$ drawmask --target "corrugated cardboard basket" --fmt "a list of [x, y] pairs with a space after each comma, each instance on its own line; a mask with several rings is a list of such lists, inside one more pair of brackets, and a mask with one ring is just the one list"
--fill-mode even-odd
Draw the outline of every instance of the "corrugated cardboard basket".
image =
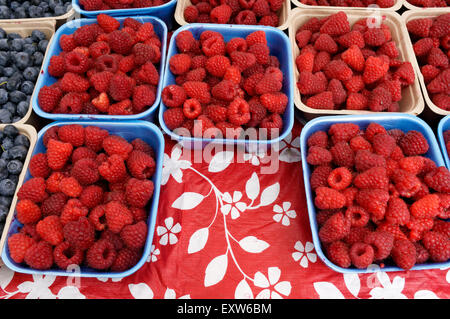
[[[292, 2], [296, 7], [308, 9], [323, 9], [342, 10], [346, 11], [350, 8], [349, 7], [329, 6], [319, 6], [307, 5], [302, 3], [298, 0], [291, 0]], [[351, 7], [352, 10], [368, 10], [375, 11], [373, 10], [388, 11], [395, 11], [399, 10], [406, 1], [407, 0], [396, 0], [394, 6], [387, 8], [364, 7]]]
[[58, 26], [64, 23], [69, 20], [73, 19], [76, 14], [76, 12], [72, 7], [68, 12], [63, 15], [59, 16], [49, 17], [31, 18], [19, 19], [0, 19], [0, 24], [5, 23], [14, 23], [18, 22], [23, 23], [21, 22], [30, 23], [37, 23], [44, 22], [52, 20], [56, 21], [55, 22]]
[[[450, 13], [450, 8], [429, 8], [425, 9], [416, 7], [420, 10], [409, 10], [403, 13], [402, 17], [404, 25], [406, 26], [406, 23], [412, 20], [423, 18], [436, 18], [436, 17], [446, 13]], [[419, 80], [426, 105], [431, 109], [433, 113], [440, 115], [446, 115], [450, 114], [450, 111], [446, 111], [440, 108], [433, 103], [430, 98], [427, 91], [426, 84], [422, 75], [415, 54], [413, 60], [414, 59], [415, 63], [413, 64], [416, 68], [416, 74]], [[412, 42], [408, 32], [406, 40], [412, 51]]]
[[[8, 33], [17, 33], [24, 37], [31, 35], [33, 30], [38, 30], [42, 31], [50, 42], [55, 32], [55, 27], [56, 21], [52, 19], [46, 19], [48, 20], [32, 21], [24, 21], [10, 20], [5, 22], [0, 22], [0, 27], [4, 29]], [[32, 112], [32, 107], [31, 105], [32, 97], [31, 95], [30, 103], [27, 114], [19, 121], [12, 124], [22, 124], [27, 123], [29, 119]], [[48, 51], [48, 45], [44, 58]], [[33, 95], [34, 95], [36, 90], [34, 90]], [[0, 20], [0, 21], [4, 21], [6, 20]], [[42, 66], [41, 69], [42, 72]]]
[[[291, 14], [291, 5], [290, 0], [284, 0], [283, 6], [280, 10], [279, 15], [279, 24], [278, 28], [281, 30], [284, 30], [288, 28], [289, 20], [289, 18]], [[182, 26], [188, 24], [184, 18], [184, 12], [185, 8], [192, 4], [190, 0], [178, 0], [177, 5], [175, 11], [175, 18], [176, 22]]]
[[446, 10], [449, 8], [443, 7], [419, 7], [414, 5], [410, 3], [406, 0], [404, 0], [403, 4], [407, 9], [412, 10], [425, 10], [423, 9], [430, 10], [441, 10], [442, 13], [442, 10]]
[[[393, 39], [396, 43], [399, 50], [401, 60], [411, 62], [415, 71], [417, 64], [412, 47], [403, 40], [407, 35], [406, 27], [400, 15], [394, 12], [386, 11], [382, 13], [384, 18], [383, 23], [389, 26]], [[295, 35], [297, 30], [312, 17], [322, 18], [338, 12], [337, 10], [323, 9], [307, 9], [295, 8], [292, 12], [289, 24], [289, 34], [294, 62], [300, 51], [295, 40]], [[401, 113], [406, 113], [416, 115], [420, 114], [424, 108], [424, 103], [420, 88], [419, 82], [416, 75], [415, 83], [402, 90], [402, 99], [399, 103]], [[297, 108], [301, 111], [305, 113], [305, 117], [311, 118], [323, 115], [367, 114], [375, 113], [371, 111], [349, 110], [334, 110], [314, 109], [309, 107], [302, 103], [299, 91], [295, 84], [294, 93], [294, 101]], [[352, 10], [345, 10], [351, 25], [357, 21], [363, 18], [373, 17], [373, 12], [360, 10]], [[299, 73], [296, 67], [294, 73], [294, 78], [297, 84]]]
[[[0, 238], [0, 254], [1, 256], [6, 239], [8, 230], [14, 215], [16, 203], [17, 203], [17, 193], [21, 186], [24, 180], [34, 148], [36, 144], [37, 138], [37, 131], [33, 126], [25, 124], [16, 124], [12, 124], [18, 129], [20, 133], [28, 137], [30, 144], [27, 155], [24, 161], [22, 171], [19, 176], [19, 179], [17, 184], [16, 189], [5, 223], [3, 231]], [[0, 131], [2, 131], [7, 124], [0, 124]], [[0, 265], [2, 262], [0, 259]]]

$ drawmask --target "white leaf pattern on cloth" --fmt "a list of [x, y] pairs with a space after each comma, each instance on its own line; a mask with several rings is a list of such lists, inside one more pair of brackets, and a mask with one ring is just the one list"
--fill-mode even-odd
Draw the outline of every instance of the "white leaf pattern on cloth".
[[184, 210], [189, 210], [194, 208], [200, 204], [204, 198], [204, 196], [198, 193], [192, 192], [185, 192], [173, 202], [172, 207], [177, 209]]
[[135, 299], [153, 299], [154, 295], [153, 291], [152, 290], [147, 284], [143, 283], [138, 283], [140, 284], [129, 284], [128, 287], [131, 294]]
[[230, 165], [234, 158], [234, 152], [230, 151], [222, 151], [224, 152], [219, 152], [214, 155], [209, 164], [208, 171], [214, 173], [220, 172], [224, 170]]
[[188, 254], [196, 253], [204, 248], [208, 240], [209, 234], [209, 229], [207, 228], [202, 228], [194, 232], [190, 238], [188, 248]]
[[254, 299], [252, 290], [249, 285], [245, 279], [244, 279], [240, 281], [235, 290], [235, 296], [234, 294], [235, 299]]
[[345, 299], [341, 292], [337, 289], [335, 285], [329, 282], [315, 282], [313, 285], [315, 289], [318, 294], [320, 299]]
[[242, 249], [250, 253], [260, 253], [269, 247], [270, 245], [266, 242], [257, 238], [254, 236], [247, 236], [240, 240], [239, 243]]
[[210, 261], [210, 262], [206, 268], [205, 272], [204, 285], [206, 287], [212, 286], [216, 284], [222, 280], [227, 270], [228, 264], [228, 259], [227, 254], [225, 254], [216, 257]]

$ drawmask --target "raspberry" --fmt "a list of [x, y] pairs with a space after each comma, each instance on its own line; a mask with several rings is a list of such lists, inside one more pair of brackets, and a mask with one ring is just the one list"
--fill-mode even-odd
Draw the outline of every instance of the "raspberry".
[[355, 124], [351, 123], [337, 123], [331, 125], [328, 131], [328, 134], [332, 136], [331, 137], [334, 143], [341, 142], [347, 142], [352, 138], [356, 136], [359, 132], [359, 126]]
[[431, 260], [438, 262], [446, 262], [450, 257], [450, 240], [444, 235], [440, 233], [434, 231], [430, 231], [425, 233], [423, 237], [422, 242], [424, 246], [428, 251], [430, 255]]
[[421, 155], [426, 153], [428, 151], [429, 147], [428, 143], [422, 133], [414, 130], [411, 130], [406, 133], [404, 137], [400, 140], [399, 145], [402, 149], [403, 153], [407, 156]]
[[183, 87], [176, 85], [168, 85], [163, 89], [162, 94], [162, 100], [164, 104], [168, 107], [178, 107], [182, 105], [186, 99], [186, 93], [183, 88]]
[[94, 227], [87, 218], [83, 216], [76, 220], [67, 222], [64, 226], [63, 230], [64, 234], [64, 239], [73, 247], [84, 251], [90, 248], [93, 244], [95, 240], [95, 231]]
[[327, 251], [327, 255], [331, 262], [332, 262], [340, 267], [345, 268], [347, 268], [351, 266], [351, 261], [349, 253], [349, 249], [348, 245], [344, 242], [339, 240], [339, 241], [332, 242], [326, 251]]
[[130, 154], [126, 162], [128, 170], [133, 177], [140, 179], [147, 179], [152, 177], [155, 170], [155, 162], [151, 156], [144, 152], [137, 150], [133, 150]]
[[323, 33], [328, 34], [331, 36], [339, 36], [347, 33], [350, 32], [350, 25], [346, 15], [345, 12], [341, 11], [337, 13], [330, 15], [326, 21], [320, 28], [320, 33]]
[[437, 216], [440, 211], [440, 199], [438, 195], [434, 194], [429, 194], [418, 200], [413, 203], [410, 208], [411, 215], [417, 218], [433, 218]]
[[416, 251], [416, 264], [422, 264], [429, 260], [429, 254], [427, 250], [423, 247], [423, 245], [418, 242], [414, 242], [413, 244], [414, 244]]
[[148, 226], [144, 221], [140, 221], [135, 224], [125, 226], [120, 233], [120, 236], [126, 246], [132, 249], [137, 249], [142, 248], [145, 244], [147, 237]]
[[59, 40], [59, 44], [62, 50], [66, 52], [70, 52], [76, 48], [77, 46], [77, 45], [72, 34], [68, 35], [66, 34], [62, 34]]
[[24, 256], [24, 260], [26, 264], [30, 267], [34, 269], [42, 270], [49, 269], [53, 264], [53, 256], [52, 247], [46, 241], [41, 241], [28, 248]]
[[52, 215], [53, 216], [48, 216], [38, 222], [36, 226], [36, 230], [40, 237], [52, 245], [56, 246], [63, 242], [64, 238], [62, 225], [58, 216]]
[[273, 93], [266, 93], [261, 95], [260, 97], [260, 101], [263, 106], [270, 112], [279, 114], [283, 114], [287, 106], [288, 102], [288, 98], [284, 93], [280, 92], [277, 92]]
[[42, 214], [44, 217], [54, 215], [59, 216], [61, 213], [67, 201], [67, 197], [65, 194], [61, 193], [56, 193], [51, 195], [46, 199], [42, 202], [41, 207]]
[[125, 160], [127, 159], [133, 148], [133, 146], [126, 140], [122, 137], [118, 135], [110, 135], [104, 139], [102, 145], [107, 154], [111, 156], [114, 155], [118, 155]]
[[360, 242], [355, 242], [351, 247], [349, 252], [352, 263], [356, 268], [360, 269], [367, 268], [374, 260], [374, 251], [371, 245]]
[[120, 28], [120, 22], [114, 18], [105, 14], [100, 14], [98, 15], [97, 16], [97, 22], [100, 26], [106, 33], [110, 33]]
[[94, 74], [90, 77], [90, 84], [99, 92], [107, 92], [111, 80], [114, 76], [113, 72], [107, 71], [102, 71]]
[[133, 220], [133, 216], [127, 207], [117, 201], [109, 201], [105, 206], [105, 212], [106, 222], [108, 229], [114, 233], [120, 233], [124, 226], [132, 224]]
[[361, 150], [370, 151], [368, 152], [372, 151], [372, 146], [363, 136], [359, 135], [354, 137], [349, 141], [350, 146], [354, 152], [363, 151]]
[[338, 191], [334, 189], [326, 187], [319, 187], [314, 191], [316, 191], [315, 204], [319, 209], [338, 209], [343, 207], [346, 203], [346, 199], [344, 195]]
[[35, 203], [28, 199], [23, 199], [18, 202], [16, 206], [17, 217], [18, 221], [22, 223], [23, 224], [27, 224], [36, 222], [40, 219], [42, 215], [41, 210], [38, 205], [35, 204]]
[[390, 254], [394, 244], [394, 237], [391, 233], [384, 231], [380, 231], [376, 230], [378, 231], [371, 232], [366, 235], [364, 239], [364, 243], [371, 245], [374, 251], [374, 260], [382, 260], [388, 257]]
[[392, 172], [390, 177], [396, 189], [401, 196], [409, 198], [415, 195], [421, 188], [421, 183], [419, 179], [414, 175], [404, 170], [397, 169]]
[[227, 108], [223, 107], [219, 105], [215, 105], [211, 104], [206, 107], [205, 114], [212, 120], [216, 123], [223, 122], [227, 121]]
[[342, 81], [340, 81], [336, 79], [332, 79], [328, 84], [327, 90], [333, 93], [332, 94], [333, 98], [333, 102], [336, 106], [345, 102], [347, 97], [347, 94], [341, 82]]
[[368, 169], [361, 173], [356, 176], [353, 181], [353, 184], [360, 189], [387, 189], [389, 184], [389, 179], [386, 172], [386, 168], [382, 167], [374, 167]]
[[332, 155], [329, 150], [319, 146], [313, 146], [309, 148], [308, 149], [308, 154], [306, 158], [309, 165], [322, 165], [330, 163], [332, 160]]
[[245, 39], [248, 47], [249, 47], [257, 43], [266, 44], [267, 46], [267, 41], [265, 32], [263, 31], [254, 31], [246, 36]]
[[83, 102], [82, 97], [80, 93], [72, 92], [70, 92], [65, 95], [64, 95], [60, 101], [58, 107], [52, 112], [57, 113], [76, 114], [80, 114], [82, 111], [83, 106]]
[[25, 234], [19, 233], [15, 233], [8, 237], [8, 244], [9, 254], [12, 260], [17, 263], [22, 263], [24, 259], [26, 251], [35, 244], [35, 240]]
[[39, 106], [42, 110], [46, 112], [50, 112], [58, 105], [63, 93], [59, 87], [49, 86], [43, 86], [39, 91], [38, 96], [38, 100]]
[[60, 86], [63, 91], [68, 92], [80, 92], [78, 93], [86, 92], [89, 88], [89, 82], [86, 78], [75, 73], [70, 72], [66, 72], [60, 81]]
[[267, 132], [267, 138], [274, 138], [280, 135], [281, 131], [283, 127], [283, 120], [279, 114], [275, 113], [273, 113], [264, 118], [261, 122], [260, 127], [261, 129], [265, 129]]
[[117, 254], [114, 248], [113, 243], [105, 239], [100, 239], [93, 244], [88, 250], [86, 254], [86, 261], [88, 266], [92, 268], [101, 270], [108, 269], [113, 263], [115, 259]]
[[185, 19], [187, 23], [194, 23], [196, 22], [198, 18], [199, 12], [196, 6], [194, 5], [188, 5], [183, 12], [184, 19]]
[[333, 169], [329, 166], [317, 166], [312, 172], [310, 177], [310, 181], [311, 189], [314, 190], [321, 186], [325, 188], [328, 184], [328, 180], [327, 180], [329, 175]]
[[61, 180], [65, 175], [61, 172], [53, 172], [48, 178], [45, 182], [46, 190], [47, 191], [50, 193], [56, 193], [60, 192], [59, 184]]
[[362, 189], [358, 191], [355, 199], [358, 204], [366, 210], [372, 215], [371, 217], [377, 220], [381, 220], [384, 216], [386, 211], [387, 205], [389, 199], [389, 195], [388, 191], [380, 189]]
[[186, 93], [190, 98], [194, 98], [198, 100], [199, 102], [203, 104], [207, 104], [210, 102], [211, 96], [208, 84], [203, 82], [191, 81], [187, 81], [182, 85]]
[[62, 210], [60, 218], [61, 218], [61, 222], [64, 226], [67, 222], [71, 221], [75, 221], [79, 219], [79, 217], [86, 216], [88, 213], [88, 208], [83, 205], [82, 204], [78, 199], [69, 199]]
[[85, 129], [85, 146], [95, 152], [99, 152], [103, 147], [103, 140], [107, 137], [109, 136], [109, 132], [107, 130], [100, 128], [96, 126], [86, 126]]
[[228, 108], [227, 114], [228, 120], [229, 118], [230, 123], [237, 125], [242, 125], [246, 123], [250, 120], [250, 112], [248, 103], [243, 99], [241, 98], [235, 98], [230, 104]]
[[153, 195], [154, 187], [152, 180], [139, 180], [132, 177], [126, 184], [125, 194], [127, 203], [132, 206], [136, 207], [141, 208], [145, 207]]
[[223, 80], [214, 86], [211, 90], [211, 94], [214, 98], [225, 101], [231, 101], [236, 97], [238, 93], [237, 89], [237, 85], [233, 82], [227, 80]]
[[[280, 78], [276, 73], [268, 72], [266, 70], [266, 72], [259, 82], [255, 85], [254, 90], [256, 94], [261, 95], [268, 93], [274, 93], [279, 92], [282, 88], [282, 76], [280, 80]], [[280, 74], [282, 72], [278, 70]]]
[[324, 72], [328, 78], [332, 78], [337, 79], [341, 81], [346, 81], [350, 79], [352, 77], [353, 73], [351, 69], [341, 60], [333, 60], [327, 64], [324, 68]]
[[108, 43], [111, 49], [111, 51], [119, 54], [126, 55], [130, 52], [132, 48], [134, 43], [132, 38], [131, 37], [127, 32], [120, 30], [116, 30], [108, 34]]
[[310, 30], [298, 30], [296, 33], [295, 37], [297, 45], [300, 49], [304, 47], [309, 43], [311, 39], [312, 33]]
[[299, 72], [312, 72], [314, 68], [314, 64], [315, 54], [311, 52], [306, 52], [299, 54], [295, 60], [295, 63]]
[[307, 106], [312, 108], [315, 109], [332, 109], [334, 108], [333, 95], [331, 92], [327, 91], [320, 93], [313, 96], [307, 99], [306, 104]]
[[142, 85], [134, 87], [133, 92], [132, 98], [133, 108], [138, 114], [153, 105], [156, 99], [155, 94], [152, 88], [148, 85]]
[[86, 72], [89, 68], [90, 64], [87, 56], [81, 53], [76, 51], [72, 51], [64, 55], [65, 66], [64, 71], [67, 72], [71, 72], [79, 74], [82, 74]]
[[301, 94], [309, 95], [312, 94], [316, 94], [321, 93], [326, 90], [327, 86], [327, 81], [324, 75], [320, 72], [314, 74], [310, 72], [302, 71], [304, 72], [300, 72], [297, 84], [297, 86]]
[[396, 240], [392, 249], [392, 258], [397, 266], [401, 268], [406, 270], [411, 269], [415, 265], [416, 261], [416, 249], [413, 243], [408, 240]]
[[439, 233], [443, 234], [445, 236], [450, 237], [450, 222], [437, 219], [434, 222], [434, 224], [432, 230]]
[[100, 204], [103, 200], [103, 191], [101, 187], [96, 185], [91, 185], [85, 188], [84, 188], [79, 198], [81, 203], [85, 206], [91, 209], [95, 207]]
[[320, 240], [324, 243], [330, 243], [345, 238], [349, 234], [350, 228], [350, 221], [344, 218], [343, 213], [339, 212], [329, 217], [325, 222], [323, 226], [319, 230], [319, 236]]
[[96, 159], [97, 155], [94, 151], [86, 147], [77, 147], [72, 153], [71, 160], [72, 164], [74, 164], [78, 161], [82, 159], [90, 158], [91, 159]]
[[417, 36], [420, 38], [424, 38], [429, 36], [430, 29], [433, 23], [433, 20], [428, 18], [423, 18], [419, 19], [415, 19], [407, 22], [406, 25], [407, 28], [409, 33]]
[[338, 46], [334, 40], [330, 35], [323, 33], [321, 33], [315, 41], [314, 44], [314, 49], [317, 51], [324, 51], [331, 54], [335, 54], [338, 50]]
[[387, 158], [390, 156], [396, 146], [396, 143], [394, 138], [389, 135], [385, 133], [386, 134], [378, 134], [373, 137], [372, 142], [373, 149], [374, 153], [375, 153], [384, 157]]
[[136, 40], [142, 42], [150, 38], [155, 34], [153, 24], [148, 22], [144, 22], [139, 28], [136, 33]]
[[329, 175], [327, 180], [329, 185], [334, 189], [339, 190], [343, 190], [349, 186], [351, 184], [352, 180], [352, 175], [350, 171], [345, 167], [341, 167], [334, 169]]
[[347, 142], [339, 142], [334, 145], [334, 146], [330, 148], [330, 153], [331, 151], [333, 161], [337, 166], [352, 167], [354, 163], [354, 153], [350, 146]]
[[366, 45], [373, 47], [378, 47], [383, 45], [386, 41], [385, 35], [382, 29], [380, 28], [368, 28], [364, 33], [363, 35]]
[[124, 75], [116, 75], [111, 78], [108, 90], [109, 95], [116, 101], [122, 101], [127, 99], [131, 97], [133, 93], [133, 88], [134, 84], [132, 79], [131, 78]]
[[388, 202], [388, 204], [385, 216], [385, 220], [389, 223], [393, 224], [404, 225], [408, 223], [410, 219], [410, 213], [408, 209], [408, 207], [403, 199], [399, 198], [390, 198]]
[[325, 148], [329, 147], [328, 146], [328, 136], [326, 132], [322, 131], [316, 131], [308, 137], [307, 141], [307, 145], [308, 147], [315, 146], [319, 146]]
[[241, 72], [256, 64], [256, 57], [254, 54], [247, 52], [233, 51], [230, 55], [232, 61], [232, 65], [238, 68]]
[[53, 249], [53, 255], [54, 261], [59, 268], [63, 269], [67, 269], [71, 265], [80, 265], [84, 258], [83, 251], [79, 249], [73, 247], [67, 242], [62, 242]]
[[65, 58], [61, 56], [52, 56], [50, 59], [48, 67], [48, 74], [54, 77], [62, 77], [66, 70], [65, 62]]
[[137, 151], [141, 151], [153, 157], [155, 156], [155, 153], [152, 147], [147, 143], [141, 139], [139, 138], [135, 138], [131, 143], [133, 147], [133, 149]]
[[83, 126], [78, 124], [70, 124], [68, 125], [64, 125], [59, 127], [58, 134], [60, 141], [67, 143], [69, 143], [74, 147], [82, 146], [84, 144], [85, 136], [85, 132]]
[[135, 265], [139, 261], [140, 255], [135, 249], [125, 248], [121, 248], [117, 253], [117, 255], [112, 265], [111, 266], [111, 270], [117, 272], [125, 271]]
[[226, 24], [230, 19], [232, 12], [232, 11], [231, 7], [226, 4], [223, 4], [213, 8], [210, 13], [211, 22], [214, 23], [222, 24]]
[[122, 181], [126, 176], [126, 168], [124, 160], [120, 155], [114, 154], [109, 156], [107, 160], [98, 167], [98, 171], [102, 177], [111, 183], [116, 183]]
[[47, 162], [47, 157], [45, 153], [40, 153], [36, 154], [30, 159], [29, 168], [28, 167], [31, 176], [34, 177], [38, 177], [47, 178], [50, 174], [50, 169]]
[[61, 179], [59, 187], [62, 193], [63, 193], [69, 197], [79, 197], [82, 191], [82, 187], [74, 177], [65, 177]]
[[170, 108], [172, 109], [167, 109], [163, 114], [163, 119], [165, 124], [170, 130], [174, 130], [177, 128], [181, 127], [184, 122], [185, 118], [182, 108]]
[[361, 71], [364, 69], [365, 61], [364, 57], [360, 49], [357, 45], [351, 45], [346, 51], [341, 54], [341, 57], [344, 62], [354, 70], [357, 71]]
[[397, 69], [394, 74], [394, 79], [398, 79], [403, 86], [407, 86], [413, 84], [415, 79], [415, 74], [411, 63], [409, 62], [403, 62]]
[[389, 64], [380, 57], [372, 57], [372, 56], [367, 58], [364, 69], [363, 74], [363, 79], [364, 83], [369, 84], [373, 83], [380, 79], [388, 72], [389, 68]]
[[441, 193], [448, 193], [450, 190], [450, 174], [448, 170], [444, 167], [438, 167], [427, 174], [425, 175], [424, 180], [427, 186]]
[[25, 200], [29, 200], [35, 203], [39, 203], [46, 199], [48, 195], [46, 192], [46, 187], [45, 180], [41, 177], [33, 177], [26, 181], [22, 185], [17, 193], [17, 197], [19, 201]]
[[77, 46], [85, 47], [89, 47], [96, 39], [96, 33], [94, 30], [95, 26], [93, 25], [85, 25], [78, 28], [77, 28], [73, 34], [73, 39]]

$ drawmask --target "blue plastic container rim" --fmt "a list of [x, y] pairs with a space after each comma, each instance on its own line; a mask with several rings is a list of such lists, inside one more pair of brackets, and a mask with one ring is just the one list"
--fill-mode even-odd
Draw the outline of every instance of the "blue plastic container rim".
[[[33, 151], [32, 156], [40, 152], [40, 146], [44, 135], [47, 130], [54, 126], [61, 126], [71, 124], [79, 124], [83, 126], [98, 126], [104, 128], [113, 134], [117, 134], [109, 129], [113, 127], [120, 127], [129, 126], [131, 130], [135, 127], [141, 127], [149, 130], [153, 132], [157, 139], [155, 143], [159, 146], [159, 150], [155, 154], [156, 169], [152, 179], [154, 186], [154, 191], [147, 221], [148, 228], [147, 239], [140, 259], [136, 265], [122, 272], [104, 272], [96, 271], [82, 272], [73, 272], [55, 269], [41, 270], [33, 269], [29, 267], [23, 267], [10, 259], [8, 246], [6, 241], [1, 257], [5, 265], [12, 270], [20, 273], [45, 275], [62, 276], [94, 277], [101, 278], [120, 278], [128, 276], [132, 274], [142, 267], [150, 254], [153, 241], [159, 202], [163, 159], [165, 142], [162, 134], [158, 127], [154, 124], [146, 121], [134, 120], [130, 121], [113, 122], [109, 121], [61, 121], [50, 123], [38, 132], [36, 145]], [[19, 223], [14, 216], [8, 231], [8, 238], [12, 233], [12, 228], [14, 224]], [[28, 168], [24, 181], [30, 178]]]
[[446, 130], [450, 130], [450, 115], [446, 115], [448, 116], [443, 117], [439, 122], [437, 130], [438, 139], [440, 144], [442, 153], [444, 158], [445, 164], [448, 169], [450, 169], [450, 159], [447, 150], [444, 138], [444, 133]]
[[[405, 129], [405, 123], [415, 127], [408, 127], [408, 130], [417, 130], [422, 131], [429, 144], [430, 148], [426, 155], [432, 157], [437, 166], [444, 166], [444, 161], [438, 144], [432, 129], [421, 119], [411, 114], [397, 113], [391, 113], [387, 114], [377, 114], [326, 116], [316, 118], [306, 123], [301, 132], [300, 141], [303, 174], [307, 204], [313, 243], [318, 256], [327, 266], [335, 271], [342, 273], [365, 273], [384, 272], [405, 271], [397, 266], [387, 266], [383, 268], [369, 266], [367, 269], [347, 268], [343, 268], [336, 265], [327, 258], [322, 250], [322, 246], [318, 234], [318, 227], [316, 219], [316, 210], [309, 180], [311, 172], [310, 165], [306, 162], [307, 150], [307, 140], [310, 135], [318, 130], [323, 130], [336, 123], [354, 123], [364, 127], [372, 122], [377, 122], [386, 128], [385, 122], [392, 122], [392, 128]], [[428, 263], [416, 265], [410, 270], [444, 269], [450, 267], [450, 261], [442, 263]]]
[[150, 14], [158, 12], [162, 12], [167, 9], [169, 9], [177, 4], [177, 0], [171, 0], [164, 4], [163, 5], [144, 8], [117, 9], [88, 11], [81, 8], [79, 4], [79, 0], [72, 0], [72, 6], [76, 12], [77, 12], [88, 17], [98, 16], [96, 15], [101, 14], [107, 14], [113, 16], [122, 16], [126, 17], [136, 15]]
[[[192, 23], [183, 26], [177, 29], [172, 35], [167, 54], [163, 83], [163, 88], [175, 82], [168, 79], [171, 73], [169, 66], [170, 57], [178, 52], [176, 46], [175, 40], [178, 34], [183, 31], [195, 29], [204, 31], [209, 30], [217, 31], [223, 35], [230, 31], [237, 37], [242, 37], [242, 33], [250, 33], [256, 31], [263, 31], [275, 34], [283, 39], [287, 47], [285, 64], [287, 64], [285, 68], [288, 74], [284, 74], [287, 84], [287, 88], [285, 93], [288, 97], [288, 104], [283, 115], [283, 128], [281, 134], [276, 138], [268, 140], [250, 140], [228, 139], [219, 138], [215, 139], [209, 138], [186, 137], [176, 134], [167, 127], [164, 121], [163, 114], [167, 108], [161, 98], [159, 114], [159, 123], [165, 133], [169, 135], [173, 139], [182, 142], [189, 142], [198, 145], [209, 143], [245, 145], [255, 144], [262, 145], [268, 145], [278, 143], [284, 139], [293, 128], [294, 120], [294, 102], [293, 65], [291, 53], [291, 45], [289, 39], [284, 32], [277, 28], [265, 26], [252, 26], [242, 25], [220, 24], [207, 24]], [[281, 67], [282, 61], [280, 61], [280, 69]]]
[[[161, 42], [161, 57], [159, 69], [160, 78], [155, 96], [155, 100], [152, 106], [145, 111], [137, 114], [129, 115], [87, 114], [57, 114], [45, 112], [39, 107], [38, 98], [38, 91], [45, 85], [49, 85], [57, 81], [57, 79], [49, 75], [48, 72], [43, 73], [41, 72], [35, 85], [35, 93], [32, 98], [32, 109], [41, 117], [57, 121], [61, 120], [66, 121], [89, 120], [102, 120], [106, 121], [115, 120], [137, 120], [151, 118], [156, 112], [160, 103], [162, 88], [162, 80], [164, 76], [164, 72], [166, 59], [167, 36], [168, 32], [166, 24], [160, 19], [156, 17], [146, 16], [134, 16], [133, 18], [142, 22], [150, 22], [160, 28], [163, 34], [159, 34]], [[50, 59], [53, 55], [58, 54], [62, 51], [59, 45], [59, 39], [65, 33], [68, 28], [74, 28], [85, 25], [96, 23], [96, 18], [83, 18], [69, 21], [62, 25], [53, 36], [50, 42], [49, 47], [42, 66], [42, 70], [48, 70]], [[126, 17], [115, 17], [122, 24]]]

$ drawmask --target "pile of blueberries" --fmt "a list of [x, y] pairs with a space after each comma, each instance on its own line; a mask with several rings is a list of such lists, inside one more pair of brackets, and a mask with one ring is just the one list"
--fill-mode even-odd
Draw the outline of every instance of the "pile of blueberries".
[[7, 124], [16, 122], [23, 118], [26, 114], [30, 105], [31, 96], [43, 62], [45, 52], [49, 42], [44, 33], [38, 30], [34, 30], [30, 36], [24, 38], [20, 35], [16, 33], [7, 33], [0, 27], [0, 123]]
[[27, 136], [19, 132], [17, 128], [13, 125], [6, 125], [0, 133], [0, 144], [1, 142], [0, 157], [0, 235], [3, 230], [5, 222], [18, 182], [21, 171], [30, 146], [30, 142]]
[[66, 14], [72, 8], [71, 4], [71, 0], [31, 0], [27, 1], [19, 0], [15, 1], [7, 0], [0, 0], [0, 19], [21, 19], [30, 18], [53, 17], [60, 16]]

